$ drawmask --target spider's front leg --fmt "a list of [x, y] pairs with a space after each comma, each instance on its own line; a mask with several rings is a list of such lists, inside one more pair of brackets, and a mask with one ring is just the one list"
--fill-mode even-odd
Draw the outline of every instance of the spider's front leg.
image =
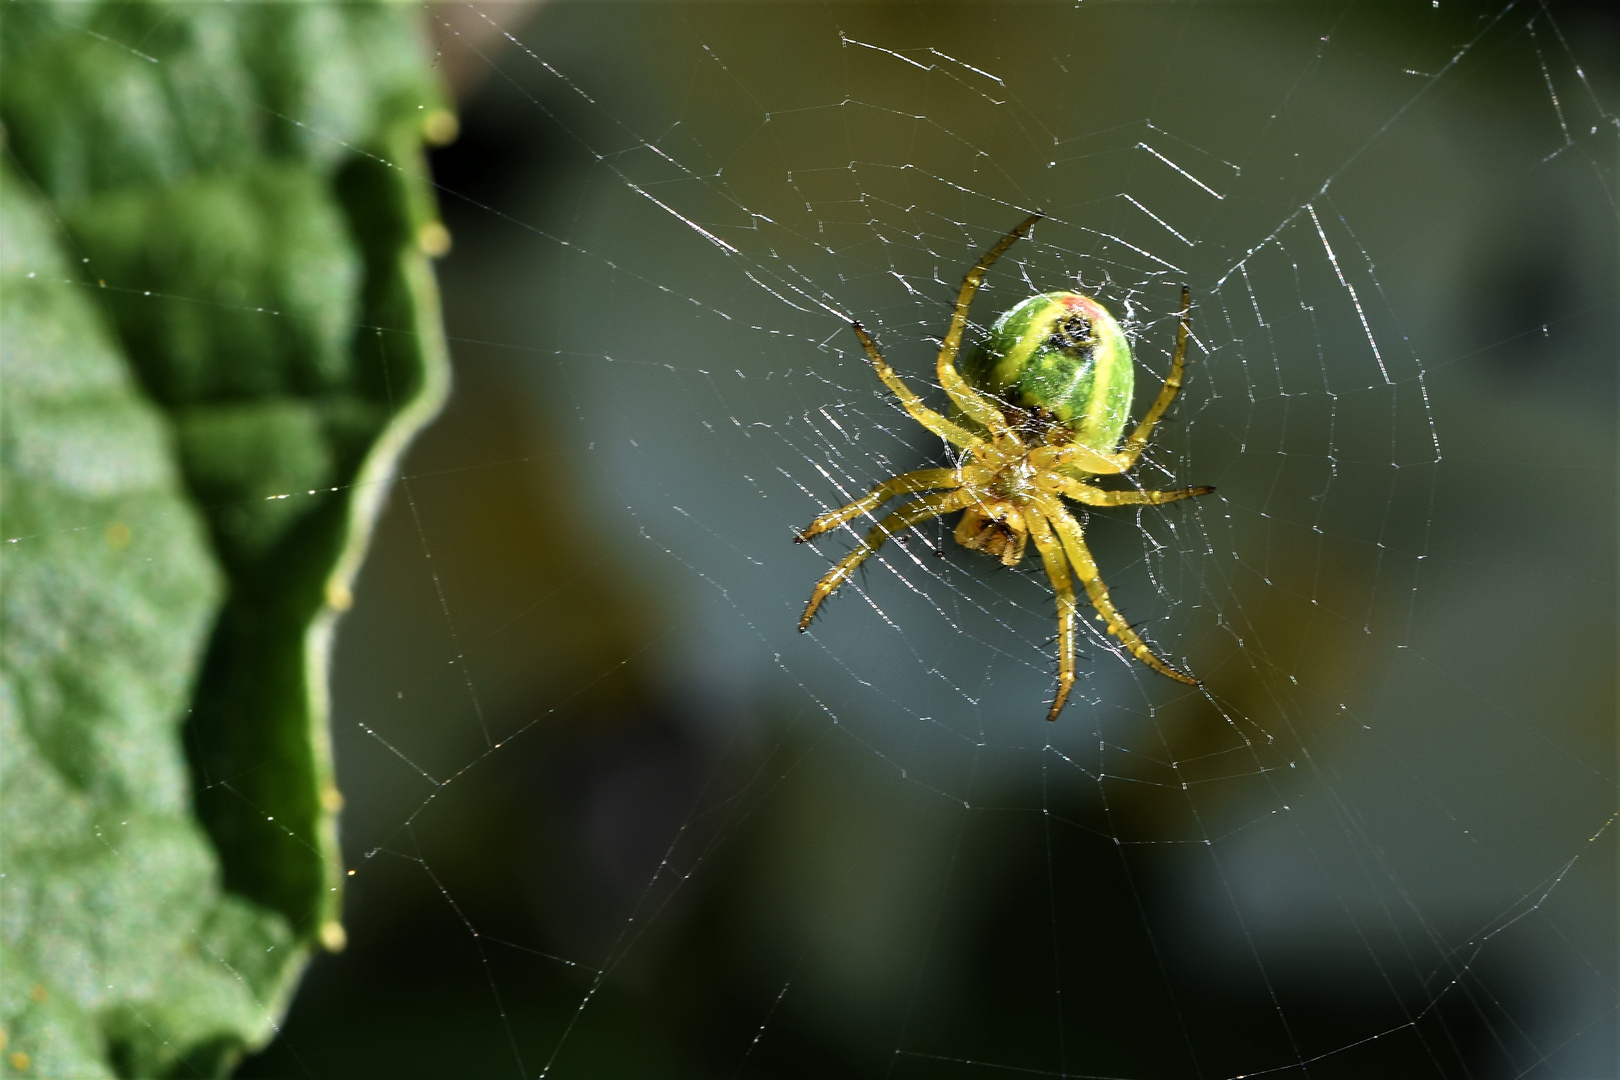
[[823, 601], [851, 577], [857, 568], [868, 558], [877, 552], [885, 540], [914, 525], [962, 508], [972, 497], [961, 489], [933, 494], [914, 501], [882, 519], [867, 535], [860, 544], [835, 566], [817, 585], [798, 625], [801, 632], [806, 630]]
[[1132, 655], [1145, 664], [1169, 678], [1191, 685], [1199, 685], [1196, 679], [1172, 667], [1156, 656], [1115, 607], [1093, 557], [1084, 541], [1081, 526], [1055, 497], [1038, 497], [1033, 500], [1037, 508], [1051, 523], [1071, 564], [1085, 587], [1092, 605], [1105, 623], [1108, 629]]
[[891, 499], [903, 494], [910, 494], [922, 491], [959, 486], [953, 469], [937, 468], [914, 471], [896, 476], [876, 486], [869, 494], [839, 509], [822, 514], [806, 528], [795, 536], [795, 542], [803, 543], [820, 534], [867, 515]]
[[1075, 624], [1076, 600], [1064, 553], [1047, 522], [1038, 511], [1030, 509], [1023, 516], [1057, 596], [1059, 664], [1058, 687], [1047, 720], [1055, 721], [1072, 689], [1075, 678]]

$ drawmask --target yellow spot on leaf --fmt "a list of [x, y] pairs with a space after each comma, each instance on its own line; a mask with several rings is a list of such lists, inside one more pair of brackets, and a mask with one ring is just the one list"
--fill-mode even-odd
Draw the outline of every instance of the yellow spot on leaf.
[[352, 606], [353, 600], [352, 591], [343, 583], [335, 580], [328, 582], [325, 592], [327, 605], [338, 611], [347, 611]]
[[424, 140], [429, 144], [435, 146], [447, 145], [455, 140], [459, 133], [459, 123], [456, 116], [450, 110], [441, 108], [430, 111], [423, 117], [421, 130]]
[[107, 526], [104, 532], [104, 541], [111, 550], [122, 550], [128, 546], [132, 537], [132, 531], [128, 525], [120, 521], [115, 521]]
[[347, 945], [347, 936], [342, 924], [334, 920], [322, 924], [319, 931], [319, 938], [322, 946], [331, 952], [341, 952]]
[[424, 223], [417, 231], [417, 243], [422, 252], [433, 258], [442, 257], [450, 251], [452, 240], [449, 230], [439, 221]]

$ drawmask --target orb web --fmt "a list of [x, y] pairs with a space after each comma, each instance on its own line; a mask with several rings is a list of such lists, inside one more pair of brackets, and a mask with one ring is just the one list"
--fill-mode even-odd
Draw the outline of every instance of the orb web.
[[[523, 1076], [602, 1075], [606, 1068], [892, 1076], [1610, 1075], [1614, 1067], [1614, 70], [1588, 71], [1611, 24], [1545, 7], [1241, 10], [1218, 4], [1070, 6], [990, 2], [970, 8], [595, 6], [429, 8], [441, 61], [463, 84], [463, 143], [434, 162], [455, 249], [440, 267], [461, 395], [407, 464], [336, 654], [336, 725], [357, 958], [317, 966], [278, 1043], [246, 1071], [292, 1061], [316, 1076], [359, 1048], [409, 1062], [452, 1058]], [[1044, 722], [1055, 671], [1054, 596], [1034, 557], [1012, 570], [957, 546], [944, 520], [887, 545], [800, 636], [795, 623], [813, 584], [856, 540], [850, 529], [795, 546], [794, 531], [894, 474], [951, 460], [879, 383], [847, 324], [859, 318], [910, 385], [944, 408], [931, 368], [962, 275], [996, 238], [1036, 209], [1047, 217], [997, 264], [973, 307], [973, 334], [1032, 292], [1077, 288], [1119, 315], [1138, 356], [1137, 418], [1166, 374], [1184, 283], [1195, 301], [1187, 384], [1132, 476], [1142, 487], [1216, 486], [1199, 501], [1086, 513], [1086, 534], [1116, 602], [1162, 657], [1202, 680], [1185, 688], [1136, 663], [1084, 612], [1079, 682], [1064, 714]], [[385, 986], [395, 1022], [368, 1030], [337, 986]]]

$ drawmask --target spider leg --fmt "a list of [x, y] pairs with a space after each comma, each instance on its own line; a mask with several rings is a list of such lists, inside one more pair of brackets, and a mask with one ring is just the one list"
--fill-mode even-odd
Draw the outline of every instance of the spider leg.
[[1214, 487], [1204, 486], [1166, 491], [1162, 490], [1144, 490], [1106, 491], [1067, 477], [1061, 477], [1054, 482], [1061, 494], [1089, 506], [1158, 505], [1214, 492]]
[[934, 489], [959, 486], [953, 469], [936, 468], [914, 471], [896, 476], [878, 485], [867, 495], [839, 509], [822, 514], [805, 529], [795, 536], [795, 542], [805, 542], [818, 535], [869, 514], [883, 504], [896, 496]]
[[1092, 604], [1107, 626], [1108, 632], [1116, 636], [1129, 652], [1149, 667], [1175, 680], [1192, 685], [1198, 685], [1196, 679], [1171, 667], [1157, 657], [1116, 609], [1091, 554], [1084, 541], [1081, 526], [1054, 497], [1038, 497], [1032, 500], [1056, 530], [1071, 564], [1085, 587]]
[[1075, 681], [1075, 654], [1076, 644], [1075, 623], [1076, 599], [1064, 553], [1046, 520], [1038, 511], [1031, 509], [1023, 515], [1057, 597], [1059, 662], [1058, 685], [1054, 700], [1047, 717], [1048, 721], [1054, 721], [1063, 707]]
[[888, 515], [871, 529], [860, 545], [843, 558], [816, 586], [799, 623], [800, 632], [806, 630], [822, 602], [853, 575], [854, 571], [869, 557], [878, 551], [885, 540], [916, 524], [962, 508], [970, 497], [960, 489], [923, 497]]
[[969, 385], [954, 366], [966, 326], [970, 305], [988, 270], [1006, 250], [1019, 239], [1025, 236], [1044, 215], [1036, 213], [1027, 218], [999, 240], [965, 276], [954, 309], [937, 361], [937, 375], [941, 386], [962, 412], [998, 438], [1010, 434], [1010, 429], [996, 400]]
[[1145, 447], [1157, 422], [1169, 408], [1182, 386], [1190, 322], [1190, 291], [1185, 285], [1182, 290], [1182, 304], [1175, 351], [1167, 377], [1154, 403], [1117, 455], [1123, 462], [1122, 472], [1130, 468]]
[[1040, 473], [1051, 473], [1066, 468], [1077, 468], [1093, 475], [1111, 475], [1123, 473], [1130, 465], [1121, 454], [1106, 454], [1083, 445], [1074, 444], [1060, 447], [1038, 447], [1029, 453], [1029, 462]]
[[853, 322], [852, 328], [860, 341], [879, 377], [899, 399], [907, 414], [932, 433], [960, 448], [967, 448], [982, 442], [980, 438], [923, 404], [921, 398], [906, 385], [883, 357], [875, 342], [860, 322]]

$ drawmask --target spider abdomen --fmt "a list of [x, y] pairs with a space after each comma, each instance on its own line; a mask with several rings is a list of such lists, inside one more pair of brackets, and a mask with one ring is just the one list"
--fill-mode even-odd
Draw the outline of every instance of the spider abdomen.
[[1001, 315], [992, 326], [988, 338], [967, 365], [969, 379], [1011, 405], [1048, 414], [1073, 432], [1075, 442], [1105, 454], [1115, 451], [1128, 419], [1135, 382], [1130, 344], [1119, 324], [1100, 302], [1077, 292], [1063, 291], [1033, 295]]

